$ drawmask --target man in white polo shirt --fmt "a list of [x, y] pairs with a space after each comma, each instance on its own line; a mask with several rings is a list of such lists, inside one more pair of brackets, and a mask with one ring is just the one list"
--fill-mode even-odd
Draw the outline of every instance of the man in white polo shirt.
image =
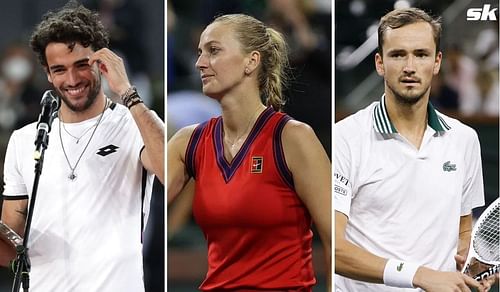
[[483, 184], [479, 141], [474, 130], [456, 120], [437, 112], [429, 102], [431, 79], [439, 72], [442, 56], [439, 50], [440, 22], [419, 9], [410, 8], [393, 11], [382, 17], [378, 31], [379, 47], [375, 57], [376, 71], [384, 78], [385, 92], [379, 101], [336, 124], [335, 131], [335, 155], [334, 162], [336, 226], [335, 256], [336, 262], [336, 291], [342, 292], [369, 291], [413, 291], [417, 288], [427, 291], [470, 291], [468, 287], [474, 287], [484, 292], [488, 287], [457, 271], [463, 264], [468, 251], [472, 223], [471, 210], [484, 204]]

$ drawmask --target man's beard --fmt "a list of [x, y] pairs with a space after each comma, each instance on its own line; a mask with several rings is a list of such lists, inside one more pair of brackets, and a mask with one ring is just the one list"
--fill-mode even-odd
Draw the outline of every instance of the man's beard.
[[85, 111], [91, 107], [95, 101], [100, 91], [101, 87], [101, 78], [103, 77], [99, 73], [93, 86], [91, 85], [89, 92], [87, 96], [87, 99], [83, 105], [79, 106], [72, 104], [70, 100], [57, 88], [54, 88], [57, 93], [67, 107], [74, 112], [81, 112]]
[[396, 101], [401, 104], [408, 105], [413, 105], [419, 102], [429, 89], [429, 87], [428, 87], [424, 90], [421, 92], [410, 93], [406, 93], [399, 91], [395, 90], [391, 85], [387, 84], [388, 87], [395, 97]]

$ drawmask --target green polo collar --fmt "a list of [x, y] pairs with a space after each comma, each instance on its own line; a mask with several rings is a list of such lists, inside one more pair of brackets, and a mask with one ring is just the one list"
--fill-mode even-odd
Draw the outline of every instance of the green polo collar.
[[[385, 95], [383, 95], [379, 103], [375, 106], [373, 114], [373, 123], [375, 131], [382, 134], [394, 134], [398, 132], [390, 120], [386, 107], [385, 102]], [[428, 123], [431, 128], [438, 132], [443, 132], [452, 128], [446, 123], [442, 117], [438, 115], [435, 109], [429, 101], [427, 109], [428, 117]]]

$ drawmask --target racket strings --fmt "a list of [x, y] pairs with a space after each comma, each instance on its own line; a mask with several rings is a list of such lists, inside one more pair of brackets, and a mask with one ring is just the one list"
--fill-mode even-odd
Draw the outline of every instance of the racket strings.
[[486, 216], [482, 222], [477, 222], [480, 224], [475, 235], [473, 237], [473, 246], [476, 253], [483, 259], [487, 261], [500, 261], [499, 236], [500, 223], [499, 210], [499, 204], [497, 204]]

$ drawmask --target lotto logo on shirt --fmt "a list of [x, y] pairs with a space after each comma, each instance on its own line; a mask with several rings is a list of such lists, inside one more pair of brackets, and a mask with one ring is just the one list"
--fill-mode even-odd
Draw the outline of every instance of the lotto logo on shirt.
[[263, 167], [263, 157], [252, 157], [251, 168], [251, 173], [262, 173]]

